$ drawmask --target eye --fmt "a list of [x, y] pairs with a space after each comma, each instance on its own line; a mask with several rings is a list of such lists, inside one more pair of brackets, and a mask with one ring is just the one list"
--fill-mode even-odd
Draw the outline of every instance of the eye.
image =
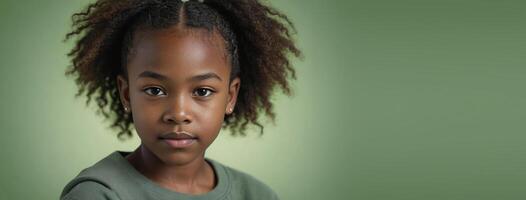
[[155, 96], [159, 96], [159, 93], [162, 93], [162, 95], [166, 95], [162, 89], [158, 87], [149, 87], [143, 90], [143, 91], [147, 93], [148, 95]]
[[194, 91], [194, 95], [202, 97], [207, 97], [213, 94], [214, 92], [213, 90], [206, 88], [199, 88]]

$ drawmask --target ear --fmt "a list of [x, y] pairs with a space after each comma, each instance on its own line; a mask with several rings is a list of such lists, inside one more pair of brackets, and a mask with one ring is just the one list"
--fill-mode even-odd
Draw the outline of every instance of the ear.
[[240, 83], [240, 79], [241, 78], [237, 77], [235, 79], [231, 81], [229, 88], [228, 95], [228, 101], [226, 109], [226, 111], [224, 111], [228, 114], [231, 114], [235, 106], [237, 100], [238, 92], [239, 94]]
[[123, 105], [123, 107], [127, 107], [127, 108], [131, 109], [130, 102], [129, 89], [129, 85], [127, 80], [121, 75], [117, 75], [117, 82], [119, 94], [121, 101], [121, 102]]

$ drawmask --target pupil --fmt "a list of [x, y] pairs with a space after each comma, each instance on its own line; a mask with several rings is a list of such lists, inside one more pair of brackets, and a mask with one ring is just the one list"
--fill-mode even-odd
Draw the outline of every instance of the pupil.
[[206, 90], [204, 89], [199, 89], [198, 92], [200, 91], [200, 95], [204, 96], [205, 94], [206, 96]]

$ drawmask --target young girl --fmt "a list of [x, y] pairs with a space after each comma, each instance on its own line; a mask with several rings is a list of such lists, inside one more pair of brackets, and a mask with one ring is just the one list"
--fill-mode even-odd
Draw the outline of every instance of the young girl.
[[274, 119], [270, 97], [275, 86], [280, 86], [286, 95], [290, 95], [289, 77], [296, 78], [287, 55], [300, 56], [301, 52], [296, 47], [289, 32], [294, 27], [285, 15], [256, 0], [99, 0], [73, 16], [74, 31], [67, 34], [66, 39], [79, 36], [74, 48], [69, 54], [73, 64], [66, 74], [75, 76], [80, 91], [75, 96], [86, 94], [88, 103], [94, 97], [100, 112], [107, 118], [113, 120], [112, 127], [120, 129], [119, 138], [132, 135], [132, 124], [142, 142], [134, 152], [115, 151], [92, 166], [83, 170], [65, 186], [60, 199], [266, 199], [278, 199], [276, 193], [269, 187], [252, 176], [205, 157], [205, 151], [217, 136], [221, 128], [230, 128], [234, 134], [245, 135], [246, 126], [250, 124], [263, 128], [257, 119], [261, 112]]

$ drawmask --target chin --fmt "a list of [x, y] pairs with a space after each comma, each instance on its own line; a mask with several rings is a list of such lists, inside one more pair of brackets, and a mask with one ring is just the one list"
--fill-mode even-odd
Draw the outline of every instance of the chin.
[[160, 150], [157, 152], [153, 152], [158, 158], [160, 160], [164, 163], [168, 165], [185, 165], [194, 161], [197, 159], [202, 159], [202, 154], [195, 151], [195, 149], [167, 149], [162, 147], [156, 150]]

